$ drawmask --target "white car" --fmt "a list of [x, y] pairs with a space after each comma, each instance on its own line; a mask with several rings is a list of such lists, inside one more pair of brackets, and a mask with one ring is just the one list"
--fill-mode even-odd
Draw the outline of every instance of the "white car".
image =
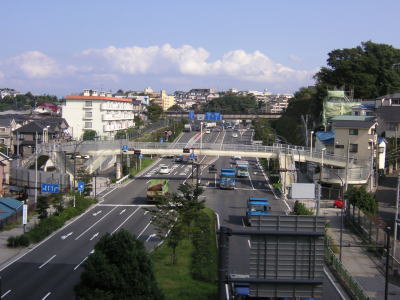
[[206, 129], [205, 132], [206, 134], [210, 134], [211, 132], [211, 130], [210, 129]]
[[232, 136], [234, 138], [238, 138], [238, 134], [237, 133], [233, 133]]
[[171, 169], [166, 165], [161, 165], [159, 170], [159, 174], [169, 174], [171, 171]]

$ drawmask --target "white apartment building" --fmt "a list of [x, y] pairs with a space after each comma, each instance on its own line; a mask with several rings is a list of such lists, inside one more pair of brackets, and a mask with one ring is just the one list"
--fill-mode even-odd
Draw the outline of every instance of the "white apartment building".
[[66, 119], [70, 127], [71, 134], [74, 138], [78, 139], [82, 137], [84, 130], [95, 130], [100, 137], [113, 137], [116, 132], [134, 126], [134, 109], [132, 99], [128, 98], [121, 98], [113, 97], [111, 93], [99, 92], [92, 90], [84, 90], [83, 95], [70, 95], [65, 97], [66, 101], [62, 109], [62, 117]]

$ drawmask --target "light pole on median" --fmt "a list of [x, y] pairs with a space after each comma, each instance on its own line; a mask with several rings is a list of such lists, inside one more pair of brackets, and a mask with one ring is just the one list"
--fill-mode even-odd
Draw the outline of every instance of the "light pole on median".
[[313, 142], [313, 137], [314, 131], [311, 131], [310, 134], [310, 155], [312, 158], [312, 154]]
[[324, 165], [324, 152], [326, 149], [327, 148], [323, 148], [321, 151], [321, 162], [320, 177], [320, 182], [322, 182], [322, 173]]

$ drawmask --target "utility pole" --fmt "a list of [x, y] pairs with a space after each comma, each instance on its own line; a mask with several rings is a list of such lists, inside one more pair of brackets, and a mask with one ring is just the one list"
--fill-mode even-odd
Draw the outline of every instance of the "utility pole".
[[317, 184], [316, 187], [317, 196], [316, 203], [317, 201], [316, 205], [317, 203], [316, 212], [316, 216], [319, 216], [320, 208], [320, 202], [321, 192], [321, 188], [320, 184]]
[[37, 203], [38, 183], [38, 154], [37, 150], [38, 144], [38, 135], [36, 131], [35, 134], [35, 190], [34, 197], [35, 208]]
[[396, 209], [394, 226], [394, 230], [393, 249], [393, 257], [396, 258], [396, 249], [398, 225], [399, 221], [398, 216], [399, 211], [400, 191], [400, 174], [398, 174], [397, 186], [396, 203]]
[[386, 259], [385, 278], [385, 298], [383, 299], [387, 300], [388, 298], [388, 291], [389, 285], [388, 287], [389, 281], [389, 268], [390, 250], [390, 227], [387, 227], [386, 234]]

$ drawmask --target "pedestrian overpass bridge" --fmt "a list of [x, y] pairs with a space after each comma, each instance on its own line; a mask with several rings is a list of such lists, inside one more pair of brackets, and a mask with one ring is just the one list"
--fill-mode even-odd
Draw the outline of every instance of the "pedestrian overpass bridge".
[[[349, 184], [366, 184], [371, 174], [369, 161], [360, 161], [352, 157], [337, 156], [320, 151], [310, 151], [310, 148], [299, 146], [280, 144], [275, 144], [271, 146], [255, 145], [233, 144], [209, 143], [202, 143], [198, 141], [186, 143], [176, 143], [136, 142], [125, 140], [115, 140], [113, 141], [96, 141], [74, 142], [62, 144], [42, 144], [38, 151], [44, 153], [74, 153], [78, 152], [82, 155], [89, 155], [91, 162], [91, 170], [94, 171], [98, 166], [94, 162], [102, 156], [112, 156], [116, 157], [121, 154], [134, 155], [136, 150], [140, 150], [140, 154], [165, 155], [180, 155], [184, 154], [183, 149], [189, 149], [190, 153], [198, 155], [217, 156], [230, 157], [235, 156], [274, 159], [278, 159], [285, 182], [295, 182], [295, 162], [309, 162], [320, 166], [322, 172], [320, 175], [320, 180], [327, 183], [343, 184], [346, 179]], [[62, 160], [58, 157], [59, 164]], [[122, 151], [123, 148], [128, 150]]]

